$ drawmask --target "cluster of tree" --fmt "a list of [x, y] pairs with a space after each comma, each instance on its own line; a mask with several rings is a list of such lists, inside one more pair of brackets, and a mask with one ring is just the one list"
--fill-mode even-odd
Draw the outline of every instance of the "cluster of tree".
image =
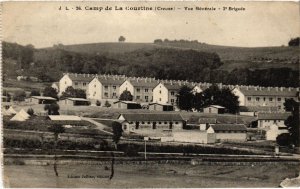
[[119, 100], [126, 101], [132, 101], [133, 99], [133, 97], [130, 91], [125, 90], [125, 91], [122, 92], [119, 98]]
[[[24, 74], [30, 74], [30, 76], [34, 76], [43, 81], [56, 81], [61, 78], [63, 72], [85, 73], [96, 74], [120, 74], [130, 76], [141, 76], [142, 72], [147, 77], [154, 77], [158, 79], [187, 80], [198, 82], [203, 82], [231, 84], [255, 85], [266, 86], [275, 86], [294, 87], [298, 86], [299, 72], [288, 68], [280, 68], [258, 69], [251, 70], [249, 69], [236, 69], [229, 71], [219, 69], [223, 64], [216, 53], [202, 52], [194, 50], [184, 50], [168, 48], [141, 49], [126, 53], [112, 54], [92, 54], [78, 53], [65, 50], [62, 48], [54, 48], [34, 50], [32, 46], [25, 47], [15, 44], [3, 42], [4, 64], [3, 65], [4, 75], [8, 73], [13, 72], [18, 68], [22, 68]], [[33, 58], [31, 53], [27, 53], [30, 58], [26, 57], [17, 51], [27, 52], [31, 49], [33, 53]], [[17, 50], [19, 49], [27, 49], [25, 50]]]
[[199, 93], [193, 93], [192, 89], [187, 86], [183, 86], [179, 91], [177, 96], [177, 100], [176, 102], [178, 107], [182, 110], [191, 111], [194, 109], [198, 111], [202, 111], [204, 107], [206, 107], [210, 105], [219, 105], [224, 106], [229, 113], [235, 113], [237, 112], [239, 108], [239, 104], [238, 97], [233, 94], [229, 88], [222, 88], [220, 89], [217, 85], [213, 85]]
[[62, 99], [69, 98], [84, 98], [85, 100], [86, 96], [86, 92], [84, 90], [80, 89], [75, 89], [71, 86], [70, 86], [68, 87], [67, 87], [65, 91], [62, 94], [60, 98]]
[[297, 38], [292, 38], [288, 43], [289, 46], [295, 47], [299, 47], [300, 37], [295, 37]]
[[178, 40], [174, 39], [176, 40], [163, 39], [165, 40], [160, 39], [156, 39], [155, 38], [154, 43], [179, 43], [177, 42], [182, 43], [199, 43], [198, 40], [186, 40], [182, 39]]

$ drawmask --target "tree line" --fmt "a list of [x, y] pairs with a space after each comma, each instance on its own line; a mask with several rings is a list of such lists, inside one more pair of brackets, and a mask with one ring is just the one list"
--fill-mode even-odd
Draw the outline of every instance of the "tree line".
[[224, 64], [216, 53], [201, 52], [193, 50], [185, 50], [165, 48], [147, 49], [141, 49], [131, 52], [108, 55], [77, 53], [57, 48], [35, 50], [32, 45], [24, 46], [3, 42], [3, 58], [4, 56], [3, 66], [4, 74], [10, 74], [10, 76], [25, 75], [35, 76], [42, 81], [47, 82], [58, 81], [62, 76], [63, 72], [85, 73], [94, 74], [116, 74], [140, 77], [142, 72], [144, 77], [154, 77], [158, 79], [187, 80], [197, 82], [202, 82], [247, 85], [273, 86], [294, 87], [298, 87], [299, 73], [289, 68], [249, 69], [238, 68], [231, 71], [219, 69]]
[[227, 112], [230, 113], [237, 113], [239, 109], [239, 104], [238, 97], [233, 94], [229, 88], [220, 88], [216, 85], [215, 84], [199, 93], [193, 92], [192, 88], [185, 86], [181, 87], [178, 93], [176, 103], [179, 108], [179, 109], [189, 111], [195, 110], [199, 111], [203, 111], [203, 107], [204, 108], [211, 105], [219, 105], [225, 107]]

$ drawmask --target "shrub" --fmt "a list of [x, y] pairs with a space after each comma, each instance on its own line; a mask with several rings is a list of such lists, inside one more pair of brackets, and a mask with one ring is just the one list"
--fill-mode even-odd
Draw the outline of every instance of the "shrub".
[[96, 102], [96, 106], [101, 106], [101, 103], [98, 99]]
[[278, 135], [276, 139], [277, 144], [281, 146], [289, 146], [287, 145], [291, 144], [292, 140], [291, 142], [291, 137], [289, 133], [283, 133], [279, 135]]
[[110, 107], [111, 105], [107, 100], [104, 105], [106, 107]]
[[30, 116], [34, 115], [34, 110], [31, 108], [30, 107], [27, 111], [27, 112]]

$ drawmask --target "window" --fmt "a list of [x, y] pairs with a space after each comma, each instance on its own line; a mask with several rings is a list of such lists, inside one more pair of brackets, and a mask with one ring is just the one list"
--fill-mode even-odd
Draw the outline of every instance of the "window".
[[159, 98], [159, 101], [161, 101], [161, 98]]
[[105, 90], [108, 90], [108, 86], [104, 86]]
[[86, 83], [83, 83], [83, 86], [86, 86]]
[[78, 82], [75, 82], [76, 87], [78, 84]]
[[116, 86], [113, 86], [113, 89], [116, 89]]
[[246, 98], [249, 100], [247, 101], [251, 101], [251, 97]]
[[167, 122], [164, 122], [164, 124], [167, 124]]
[[279, 101], [281, 101], [281, 98], [276, 99]]
[[136, 99], [140, 99], [140, 96], [136, 96]]
[[258, 97], [256, 97], [256, 101], [259, 101], [261, 99]]
[[267, 99], [264, 97], [263, 100], [264, 101]]
[[173, 92], [171, 92], [171, 96], [174, 96], [175, 93]]
[[115, 96], [116, 96], [116, 93], [114, 91], [112, 95]]
[[145, 99], [148, 100], [148, 96], [145, 96]]
[[178, 124], [178, 122], [175, 122], [175, 124]]
[[125, 124], [123, 128], [125, 131], [127, 129], [127, 125]]
[[148, 92], [148, 89], [145, 89], [145, 92]]
[[150, 124], [150, 122], [147, 123]]
[[96, 88], [96, 85], [93, 86]]
[[161, 90], [159, 90], [160, 95], [161, 94]]
[[142, 122], [142, 124], [145, 124], [145, 122]]
[[269, 101], [273, 101], [273, 98], [269, 98]]
[[174, 99], [171, 99], [171, 103], [174, 103]]
[[136, 92], [140, 92], [140, 88], [135, 89], [138, 91]]
[[106, 91], [104, 94], [105, 97], [108, 97], [108, 93]]
[[160, 125], [162, 122], [159, 122]]

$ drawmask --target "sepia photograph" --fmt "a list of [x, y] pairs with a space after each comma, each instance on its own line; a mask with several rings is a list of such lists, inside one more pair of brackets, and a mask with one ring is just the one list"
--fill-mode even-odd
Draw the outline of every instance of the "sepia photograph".
[[299, 80], [300, 3], [294, 1], [87, 1], [1, 1], [1, 8], [1, 134], [1, 187], [6, 188], [265, 188], [300, 187]]

